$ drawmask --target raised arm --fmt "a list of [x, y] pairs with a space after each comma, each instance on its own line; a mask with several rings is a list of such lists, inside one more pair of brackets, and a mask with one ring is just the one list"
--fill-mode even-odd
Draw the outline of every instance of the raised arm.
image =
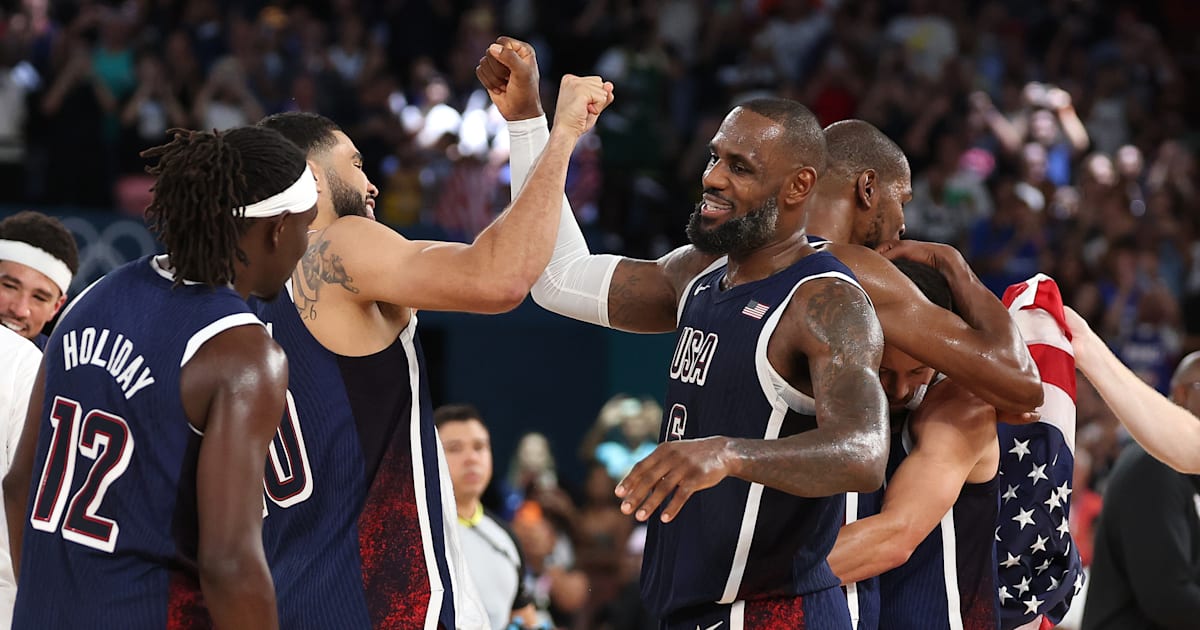
[[[574, 319], [626, 331], [652, 333], [673, 331], [676, 324], [676, 309], [681, 292], [690, 280], [717, 258], [686, 246], [669, 253], [656, 261], [630, 259], [612, 255], [591, 253], [566, 197], [562, 195], [556, 244], [550, 262], [531, 290], [532, 297], [543, 308]], [[503, 116], [509, 121], [511, 189], [514, 195], [525, 188], [532, 164], [547, 146], [550, 135], [539, 97], [537, 64], [534, 50], [528, 43], [502, 36], [496, 44], [519, 60], [502, 63], [494, 54], [482, 58], [476, 72]]]
[[239, 326], [219, 334], [204, 344], [184, 367], [180, 379], [184, 407], [190, 419], [204, 432], [199, 452], [196, 475], [197, 510], [199, 519], [197, 560], [201, 588], [215, 626], [235, 628], [278, 628], [275, 590], [262, 543], [263, 496], [263, 475], [268, 449], [284, 412], [288, 373], [285, 355], [260, 326]]
[[558, 211], [566, 177], [568, 161], [579, 136], [593, 125], [598, 115], [612, 100], [611, 85], [595, 77], [566, 76], [562, 80], [554, 131], [518, 197], [470, 244], [408, 240], [390, 229], [367, 219], [343, 218], [329, 227], [311, 245], [301, 265], [307, 283], [336, 284], [355, 295], [355, 301], [371, 301], [422, 309], [493, 313], [508, 311], [520, 304], [551, 257], [556, 235]]
[[1096, 389], [1131, 435], [1149, 454], [1180, 472], [1187, 474], [1200, 474], [1200, 418], [1156, 391], [1135, 374], [1116, 357], [1104, 342], [1073, 309], [1065, 307], [1066, 319], [1071, 332], [1076, 366]]
[[623, 511], [645, 521], [669, 495], [674, 495], [660, 516], [664, 522], [670, 521], [694, 493], [713, 486], [730, 476], [800, 496], [821, 497], [851, 491], [870, 492], [882, 485], [888, 449], [887, 403], [877, 375], [882, 351], [882, 332], [863, 292], [839, 279], [812, 280], [798, 289], [783, 316], [767, 352], [773, 366], [786, 362], [806, 362], [816, 404], [817, 427], [802, 433], [774, 440], [742, 439], [722, 437], [665, 442], [635, 466], [617, 488]]
[[961, 317], [930, 303], [910, 280], [891, 264], [845, 246], [835, 251], [854, 271], [873, 301], [887, 340], [908, 354], [946, 374], [1000, 410], [1019, 414], [1032, 411], [1042, 404], [1043, 392], [1037, 370], [1017, 328], [1006, 308], [978, 279], [957, 250], [947, 245], [908, 240], [887, 242], [880, 247], [887, 258], [906, 258], [932, 266], [946, 277], [953, 293], [954, 305]]
[[846, 584], [864, 580], [902, 565], [953, 506], [965, 482], [985, 482], [995, 474], [999, 456], [996, 439], [994, 410], [950, 379], [932, 387], [921, 407], [909, 421], [915, 446], [889, 480], [880, 514], [861, 519], [843, 527], [828, 558], [831, 570]]

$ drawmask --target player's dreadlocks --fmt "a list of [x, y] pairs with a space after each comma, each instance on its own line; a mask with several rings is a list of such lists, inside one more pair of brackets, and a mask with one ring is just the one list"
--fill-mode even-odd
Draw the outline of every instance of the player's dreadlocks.
[[146, 171], [156, 177], [153, 200], [146, 211], [147, 221], [169, 253], [177, 284], [186, 279], [212, 285], [229, 284], [235, 277], [235, 259], [248, 262], [238, 245], [238, 239], [252, 221], [241, 217], [241, 208], [286, 190], [297, 180], [306, 167], [305, 157], [301, 150], [274, 130], [257, 127], [242, 127], [223, 132], [203, 132], [174, 129], [168, 131], [175, 137], [166, 144], [145, 150], [140, 155], [148, 159], [159, 158], [157, 163]]

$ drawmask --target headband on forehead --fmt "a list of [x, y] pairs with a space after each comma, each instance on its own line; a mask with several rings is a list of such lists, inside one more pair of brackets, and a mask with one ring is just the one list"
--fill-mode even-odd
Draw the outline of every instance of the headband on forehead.
[[8, 240], [0, 239], [0, 261], [7, 261], [25, 265], [45, 275], [60, 288], [62, 294], [66, 295], [72, 280], [72, 274], [66, 263], [48, 252], [42, 249], [23, 241]]
[[245, 218], [261, 218], [277, 216], [286, 213], [301, 213], [307, 211], [316, 204], [318, 196], [315, 178], [307, 163], [305, 169], [294, 183], [283, 191], [265, 199], [245, 206], [241, 216]]

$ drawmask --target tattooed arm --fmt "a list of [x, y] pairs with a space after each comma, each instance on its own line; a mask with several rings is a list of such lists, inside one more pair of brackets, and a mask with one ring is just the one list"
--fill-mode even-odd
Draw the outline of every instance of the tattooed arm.
[[322, 289], [327, 286], [334, 290], [339, 287], [350, 294], [358, 294], [359, 290], [346, 270], [340, 255], [329, 251], [330, 242], [322, 232], [310, 244], [293, 274], [293, 301], [302, 319], [316, 320], [317, 316], [317, 305], [320, 300]]
[[877, 376], [883, 344], [881, 328], [863, 292], [840, 279], [819, 279], [801, 285], [785, 312], [767, 350], [770, 360], [782, 376], [795, 383], [807, 364], [817, 409], [817, 429], [775, 440], [736, 439], [721, 436], [664, 443], [632, 469], [617, 489], [622, 511], [644, 521], [673, 493], [661, 517], [664, 522], [670, 521], [694, 493], [713, 486], [731, 476], [801, 496], [820, 497], [851, 491], [873, 491], [883, 483], [888, 447], [886, 399]]

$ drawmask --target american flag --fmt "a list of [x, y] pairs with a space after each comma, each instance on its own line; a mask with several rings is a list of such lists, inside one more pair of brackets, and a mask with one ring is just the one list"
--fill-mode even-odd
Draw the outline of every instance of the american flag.
[[1056, 623], [1060, 621], [1083, 584], [1082, 567], [1068, 527], [1073, 477], [1076, 415], [1074, 359], [1058, 287], [1052, 279], [1042, 274], [1008, 288], [1003, 299], [1020, 331], [1039, 370], [1045, 394], [1039, 422], [1027, 425], [999, 424], [1001, 505], [995, 534], [998, 569], [998, 600], [1004, 629], [1023, 625], [1042, 615]]
[[750, 300], [748, 304], [742, 309], [742, 314], [755, 319], [761, 319], [767, 312], [770, 308], [770, 306], [756, 301], [757, 300]]

